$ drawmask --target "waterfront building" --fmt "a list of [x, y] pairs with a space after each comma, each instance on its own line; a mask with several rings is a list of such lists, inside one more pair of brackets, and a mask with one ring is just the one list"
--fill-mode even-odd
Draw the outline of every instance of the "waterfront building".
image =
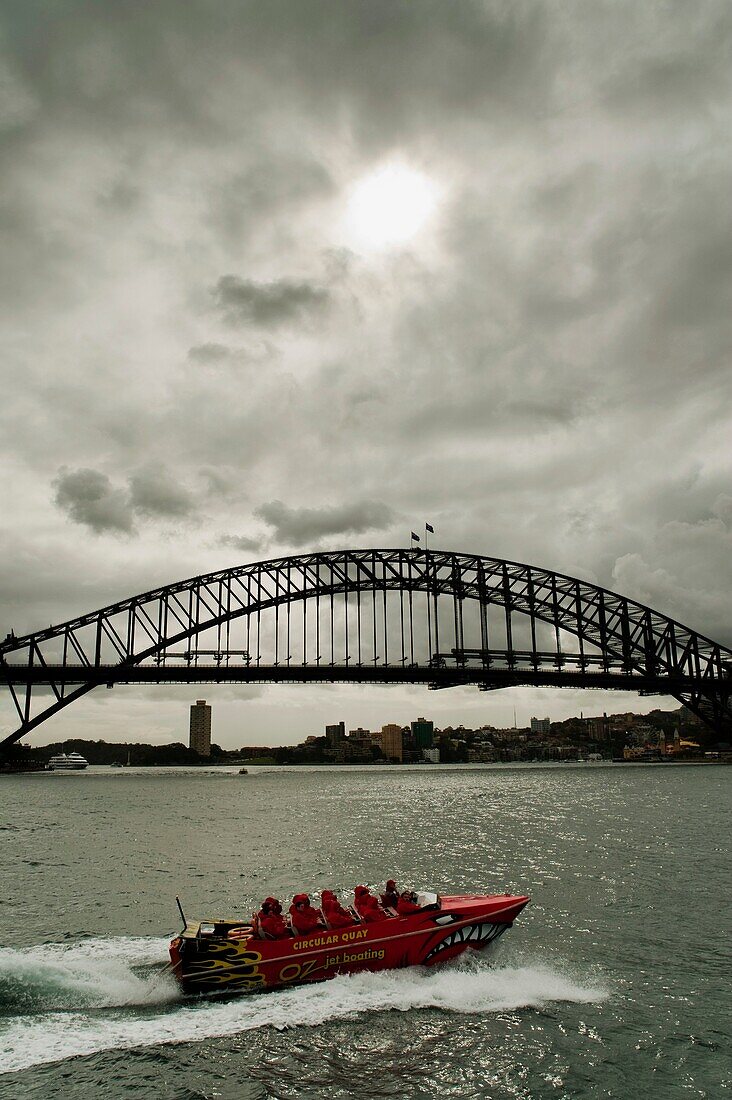
[[682, 755], [680, 756], [698, 754], [701, 750], [700, 742], [681, 738], [677, 729], [674, 734], [673, 741], [667, 741], [662, 744], [662, 750], [666, 756]]
[[657, 761], [661, 758], [659, 750], [656, 746], [644, 745], [632, 746], [626, 745], [623, 749], [623, 759], [627, 761]]
[[345, 729], [345, 722], [342, 721], [336, 724], [326, 725], [325, 731], [326, 743], [329, 750], [337, 750], [345, 740], [346, 736]]
[[370, 731], [362, 728], [350, 731], [347, 738], [343, 743], [339, 755], [344, 762], [349, 763], [370, 762], [375, 758], [371, 748], [373, 744]]
[[412, 726], [409, 726], [402, 729], [402, 763], [407, 764], [418, 763], [421, 759], [421, 750], [416, 747], [415, 739]]
[[197, 701], [190, 708], [190, 726], [189, 747], [200, 755], [209, 757], [211, 753], [211, 706], [206, 704], [206, 699]]
[[[588, 737], [595, 742], [606, 742], [610, 740], [611, 726], [607, 714], [605, 714], [601, 717], [591, 717], [586, 719], [586, 725]], [[636, 715], [618, 715], [613, 717], [613, 726], [618, 732], [622, 732], [625, 728], [628, 720], [634, 720]]]
[[538, 718], [532, 717], [530, 721], [531, 734], [549, 734], [551, 731], [551, 723], [549, 717], [543, 718]]
[[434, 722], [421, 717], [411, 723], [411, 732], [415, 747], [418, 751], [433, 748]]
[[381, 746], [383, 754], [387, 759], [396, 760], [401, 763], [403, 758], [403, 740], [402, 727], [394, 723], [383, 725], [381, 732]]
[[467, 761], [470, 763], [485, 763], [494, 762], [499, 758], [499, 754], [492, 748], [478, 747], [467, 749]]

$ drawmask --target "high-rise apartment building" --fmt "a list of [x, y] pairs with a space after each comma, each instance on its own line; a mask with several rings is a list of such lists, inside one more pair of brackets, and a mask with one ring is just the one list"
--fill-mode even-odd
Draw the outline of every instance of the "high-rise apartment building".
[[336, 724], [326, 725], [325, 730], [326, 744], [329, 749], [334, 750], [338, 748], [345, 740], [346, 735], [345, 730], [345, 722], [342, 721]]
[[402, 761], [403, 753], [403, 746], [402, 727], [396, 724], [387, 724], [382, 727], [381, 734], [381, 746], [384, 757], [388, 759]]
[[419, 750], [433, 748], [434, 723], [430, 720], [421, 717], [411, 723], [411, 730], [416, 749]]
[[189, 747], [203, 756], [210, 756], [211, 750], [211, 706], [206, 704], [206, 700], [197, 700], [195, 704], [190, 706], [190, 732]]
[[551, 722], [549, 718], [540, 718], [532, 717], [530, 721], [530, 728], [532, 733], [537, 734], [546, 734], [550, 733]]

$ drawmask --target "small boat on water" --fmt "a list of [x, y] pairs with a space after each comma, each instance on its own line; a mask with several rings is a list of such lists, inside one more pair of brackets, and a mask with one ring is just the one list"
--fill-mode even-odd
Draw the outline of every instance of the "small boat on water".
[[383, 919], [363, 923], [353, 909], [354, 925], [330, 929], [323, 915], [323, 928], [303, 936], [292, 932], [286, 938], [270, 939], [259, 931], [256, 916], [249, 921], [232, 919], [184, 920], [184, 930], [169, 943], [172, 970], [186, 994], [250, 992], [325, 980], [341, 974], [423, 965], [428, 967], [454, 958], [468, 949], [481, 950], [501, 936], [530, 900], [527, 896], [499, 895], [471, 895], [439, 896], [431, 892], [418, 895], [420, 911], [399, 917], [394, 910], [384, 912]]
[[241, 767], [243, 768], [240, 768], [238, 774], [241, 775], [247, 775], [249, 770], [245, 767]]
[[79, 770], [84, 770], [89, 766], [88, 762], [80, 753], [73, 752], [68, 754], [64, 753], [57, 754], [51, 757], [47, 765], [48, 770], [58, 771]]

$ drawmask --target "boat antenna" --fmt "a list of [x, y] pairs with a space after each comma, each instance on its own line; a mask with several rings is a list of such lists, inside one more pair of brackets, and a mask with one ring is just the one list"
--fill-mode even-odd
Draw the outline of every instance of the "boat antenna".
[[182, 906], [179, 896], [176, 895], [176, 901], [181, 917], [183, 921], [184, 927], [188, 924], [187, 923]]

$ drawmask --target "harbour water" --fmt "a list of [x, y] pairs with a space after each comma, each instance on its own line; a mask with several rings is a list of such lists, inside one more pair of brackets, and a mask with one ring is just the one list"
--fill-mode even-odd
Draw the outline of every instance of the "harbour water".
[[[72, 1099], [91, 1096], [152, 1098], [439, 1097], [539, 1100], [546, 1097], [682, 1098], [723, 1096], [732, 1085], [730, 1041], [731, 771], [721, 766], [577, 765], [550, 766], [274, 769], [148, 770], [91, 768], [85, 773], [48, 773], [0, 778], [0, 931], [0, 1098]], [[255, 996], [185, 1002], [165, 969], [168, 937], [179, 928], [175, 894], [191, 916], [246, 914], [269, 892], [284, 898], [301, 889], [349, 888], [361, 880], [376, 885], [388, 878], [445, 892], [514, 892], [531, 894], [533, 902], [490, 955], [476, 955], [437, 969], [368, 974]]]

